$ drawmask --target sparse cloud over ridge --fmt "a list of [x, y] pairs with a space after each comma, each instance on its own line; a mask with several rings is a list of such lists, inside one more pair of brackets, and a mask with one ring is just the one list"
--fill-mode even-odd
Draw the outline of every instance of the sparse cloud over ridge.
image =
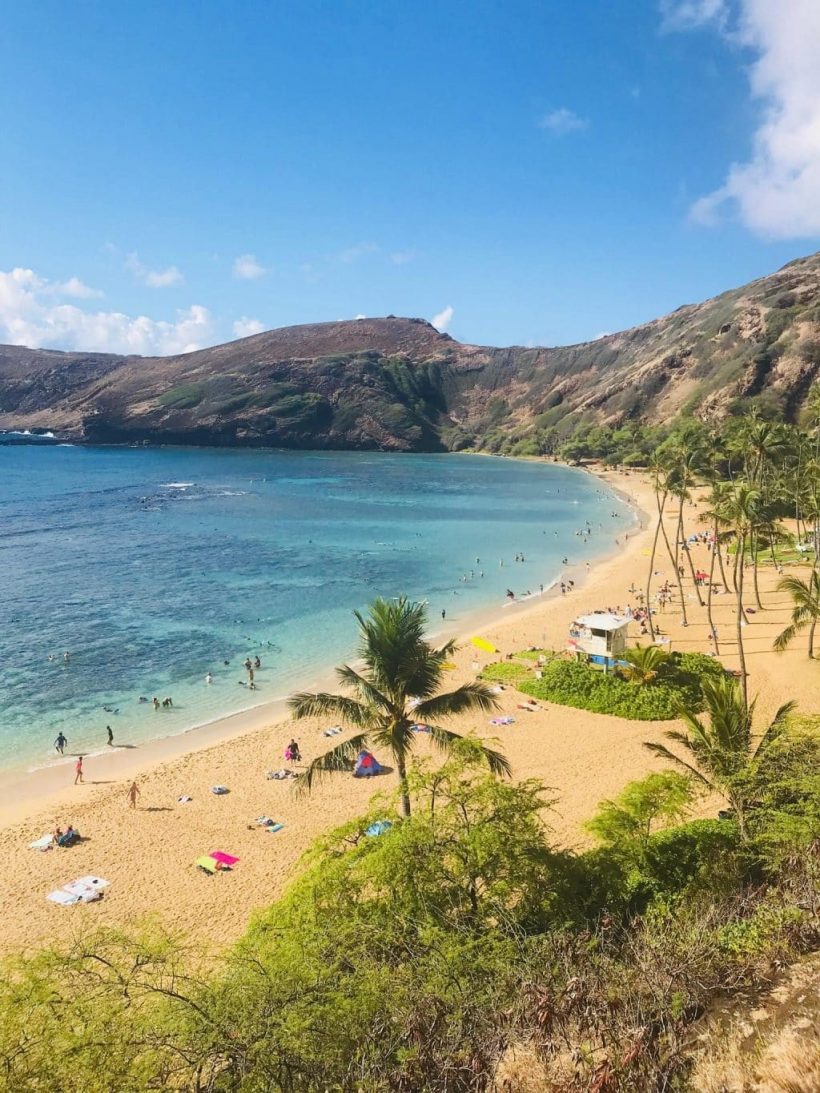
[[266, 329], [264, 325], [259, 319], [243, 316], [232, 323], [232, 329], [233, 333], [236, 338], [242, 338], [254, 335], [262, 332]]
[[442, 333], [446, 331], [454, 315], [454, 309], [452, 305], [448, 305], [431, 318], [431, 324]]
[[94, 292], [76, 278], [60, 283], [43, 278], [30, 269], [18, 267], [6, 272], [0, 271], [0, 340], [17, 345], [147, 355], [161, 355], [189, 352], [214, 342], [214, 327], [211, 315], [207, 308], [197, 304], [178, 310], [174, 321], [155, 320], [145, 316], [134, 317], [115, 311], [86, 311], [74, 304], [60, 302], [59, 297], [71, 296], [77, 298]]

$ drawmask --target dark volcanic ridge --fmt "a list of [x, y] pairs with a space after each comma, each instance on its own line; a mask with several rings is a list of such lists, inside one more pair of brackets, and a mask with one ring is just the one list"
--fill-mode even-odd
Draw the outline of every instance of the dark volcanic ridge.
[[0, 346], [0, 430], [49, 430], [77, 441], [113, 443], [137, 442], [302, 448], [444, 451], [469, 447], [505, 451], [554, 426], [567, 433], [581, 423], [666, 422], [685, 412], [707, 420], [725, 415], [745, 399], [766, 402], [788, 419], [797, 415], [820, 368], [820, 253], [793, 262], [771, 275], [697, 305], [684, 306], [666, 317], [594, 341], [561, 348], [485, 347], [459, 343], [421, 319], [391, 317], [285, 327], [185, 355], [153, 358]]

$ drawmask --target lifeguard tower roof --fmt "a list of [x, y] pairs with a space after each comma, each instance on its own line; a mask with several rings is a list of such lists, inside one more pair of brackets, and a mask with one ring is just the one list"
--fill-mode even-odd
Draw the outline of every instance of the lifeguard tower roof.
[[608, 631], [620, 629], [631, 621], [628, 617], [623, 617], [608, 613], [595, 613], [577, 617], [574, 622], [590, 629]]

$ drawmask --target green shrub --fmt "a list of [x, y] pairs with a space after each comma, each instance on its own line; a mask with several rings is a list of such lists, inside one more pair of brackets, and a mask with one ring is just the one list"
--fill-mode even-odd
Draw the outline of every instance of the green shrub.
[[667, 720], [676, 718], [681, 705], [694, 710], [702, 709], [701, 679], [705, 675], [720, 675], [723, 670], [717, 662], [703, 654], [674, 653], [670, 659], [668, 672], [662, 679], [637, 687], [613, 674], [609, 674], [581, 662], [556, 659], [545, 665], [541, 679], [526, 680], [518, 687], [521, 691], [536, 698], [564, 705], [636, 720]]
[[193, 383], [178, 386], [171, 389], [159, 396], [158, 401], [161, 406], [170, 409], [189, 409], [198, 405], [202, 400], [204, 392], [204, 385]]
[[528, 678], [531, 673], [532, 666], [514, 660], [494, 662], [484, 667], [481, 672], [479, 678], [486, 681], [505, 683], [517, 683]]

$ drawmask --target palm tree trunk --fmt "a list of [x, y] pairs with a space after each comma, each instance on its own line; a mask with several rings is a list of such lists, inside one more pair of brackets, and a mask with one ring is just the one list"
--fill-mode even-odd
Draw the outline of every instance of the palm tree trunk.
[[760, 596], [758, 584], [758, 542], [757, 533], [752, 533], [750, 546], [753, 560], [753, 581], [756, 603], [759, 610], [764, 610]]
[[728, 593], [729, 586], [726, 577], [722, 552], [718, 537], [717, 522], [715, 523], [715, 542], [714, 547], [717, 552], [719, 568], [720, 568], [721, 578], [724, 587]]
[[709, 629], [713, 639], [715, 655], [719, 654], [717, 633], [714, 624], [712, 612], [713, 582], [715, 566], [715, 556], [717, 549], [717, 521], [715, 521], [714, 530], [714, 541], [711, 553], [709, 583], [706, 606]]
[[690, 549], [689, 548], [688, 543], [685, 543], [683, 549], [688, 561], [691, 578], [693, 582], [699, 605], [703, 608], [704, 604], [700, 587], [695, 575], [695, 571]]
[[678, 586], [683, 618], [683, 624], [688, 626], [688, 622], [681, 578], [677, 563], [675, 554], [672, 550], [665, 527], [661, 520], [661, 529], [670, 559], [672, 561], [675, 571], [675, 576]]
[[738, 534], [738, 555], [740, 567], [737, 579], [737, 612], [736, 629], [741, 678], [741, 690], [744, 708], [748, 708], [748, 692], [745, 654], [742, 631], [745, 620], [745, 615], [743, 607], [743, 568], [742, 559], [745, 552], [745, 541], [743, 536]]
[[399, 778], [399, 784], [401, 796], [401, 810], [403, 817], [409, 818], [411, 814], [411, 804], [407, 786], [406, 771], [406, 763], [403, 756], [396, 756], [396, 761]]
[[645, 604], [651, 640], [655, 642], [655, 635], [654, 626], [652, 618], [650, 594], [651, 584], [651, 579], [653, 574], [657, 545], [662, 523], [663, 508], [665, 504], [666, 494], [665, 494], [662, 502], [659, 495], [656, 490], [656, 501], [658, 509], [658, 520], [654, 537], [650, 558], [649, 568], [646, 585], [646, 599]]
[[817, 619], [816, 618], [810, 623], [808, 638], [808, 655], [810, 659], [813, 659], [814, 655], [813, 651], [814, 637]]

